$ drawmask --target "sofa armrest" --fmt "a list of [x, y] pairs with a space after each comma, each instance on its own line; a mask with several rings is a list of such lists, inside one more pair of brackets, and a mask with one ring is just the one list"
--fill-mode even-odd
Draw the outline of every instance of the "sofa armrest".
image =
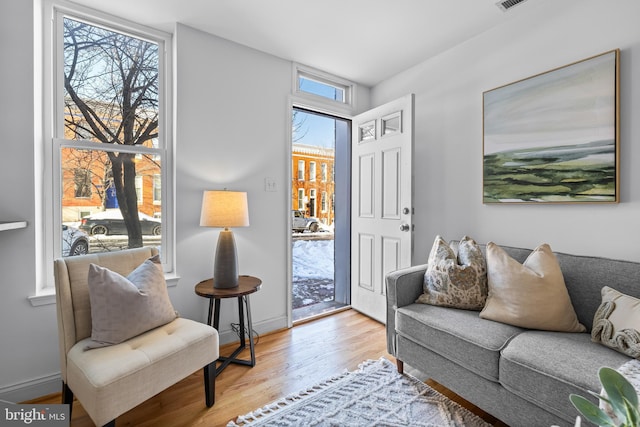
[[414, 303], [423, 291], [423, 285], [424, 275], [427, 268], [427, 264], [423, 264], [394, 271], [386, 275], [386, 298], [387, 302], [386, 319], [387, 345], [387, 349], [390, 354], [396, 356], [395, 312], [397, 308], [405, 306]]

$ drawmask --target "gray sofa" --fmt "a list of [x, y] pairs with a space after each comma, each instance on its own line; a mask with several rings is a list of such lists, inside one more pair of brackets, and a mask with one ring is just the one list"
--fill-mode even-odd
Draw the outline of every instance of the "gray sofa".
[[[414, 303], [421, 293], [426, 264], [396, 271], [387, 275], [387, 343], [389, 353], [397, 358], [400, 371], [405, 362], [512, 427], [543, 426], [572, 426], [578, 413], [569, 401], [571, 392], [587, 396], [587, 390], [601, 391], [597, 373], [601, 366], [617, 368], [629, 360], [628, 356], [591, 341], [590, 336], [594, 315], [601, 301], [601, 287], [607, 286], [640, 299], [640, 263], [602, 258], [556, 253], [573, 304], [580, 323], [586, 326], [588, 333], [570, 333], [529, 330], [480, 318], [478, 312]], [[500, 246], [511, 256], [522, 263], [530, 253], [530, 249]]]

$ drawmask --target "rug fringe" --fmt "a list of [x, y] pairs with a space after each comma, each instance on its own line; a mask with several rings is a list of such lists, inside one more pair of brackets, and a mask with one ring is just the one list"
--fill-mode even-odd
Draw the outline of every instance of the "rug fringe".
[[[226, 427], [241, 427], [271, 415], [288, 406], [310, 397], [320, 392], [351, 374], [346, 368], [341, 374], [334, 376], [297, 393], [293, 393], [280, 399], [246, 414], [239, 416], [234, 420], [229, 421]], [[369, 361], [361, 363], [362, 366]]]
[[[248, 427], [256, 424], [262, 426], [275, 422], [293, 426], [291, 419], [284, 419], [300, 410], [300, 405], [307, 405], [307, 398], [317, 405], [316, 396], [328, 389], [338, 390], [347, 386], [348, 393], [365, 393], [364, 395], [350, 396], [347, 403], [358, 401], [363, 396], [377, 393], [391, 384], [399, 384], [390, 390], [409, 390], [405, 397], [393, 403], [395, 410], [382, 413], [375, 421], [387, 425], [399, 425], [398, 421], [402, 419], [402, 412], [419, 402], [423, 405], [430, 405], [438, 415], [438, 426], [448, 426], [487, 427], [489, 424], [457, 403], [452, 401], [420, 380], [407, 373], [399, 374], [395, 368], [395, 364], [383, 357], [377, 360], [367, 360], [359, 364], [357, 370], [350, 372], [346, 370], [342, 373], [301, 391], [289, 395], [228, 422], [227, 427]], [[339, 405], [330, 408], [332, 412], [326, 412], [328, 418], [339, 419], [343, 407]], [[435, 425], [430, 418], [424, 420], [420, 419], [410, 420], [423, 427]], [[365, 421], [365, 425], [373, 425], [370, 418], [359, 420]], [[389, 396], [385, 395], [377, 400], [385, 401]], [[401, 414], [400, 418], [394, 418], [397, 414]], [[378, 371], [378, 365], [382, 370]]]

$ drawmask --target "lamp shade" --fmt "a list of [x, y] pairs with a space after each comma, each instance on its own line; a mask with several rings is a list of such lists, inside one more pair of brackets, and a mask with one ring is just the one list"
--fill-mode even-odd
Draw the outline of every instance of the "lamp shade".
[[203, 198], [200, 222], [200, 226], [228, 228], [226, 227], [240, 227], [249, 226], [249, 220], [247, 196], [247, 192], [241, 192], [221, 190], [213, 190], [203, 192]]

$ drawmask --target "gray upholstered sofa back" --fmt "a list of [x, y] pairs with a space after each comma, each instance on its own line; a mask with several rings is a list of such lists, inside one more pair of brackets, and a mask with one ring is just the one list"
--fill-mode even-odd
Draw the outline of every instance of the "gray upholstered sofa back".
[[[579, 320], [590, 332], [592, 327], [594, 315], [601, 301], [601, 288], [607, 286], [640, 299], [640, 263], [589, 256], [581, 256], [554, 252], [558, 260], [575, 310]], [[524, 262], [532, 250], [527, 249], [508, 247], [500, 245], [511, 256], [519, 262]]]

